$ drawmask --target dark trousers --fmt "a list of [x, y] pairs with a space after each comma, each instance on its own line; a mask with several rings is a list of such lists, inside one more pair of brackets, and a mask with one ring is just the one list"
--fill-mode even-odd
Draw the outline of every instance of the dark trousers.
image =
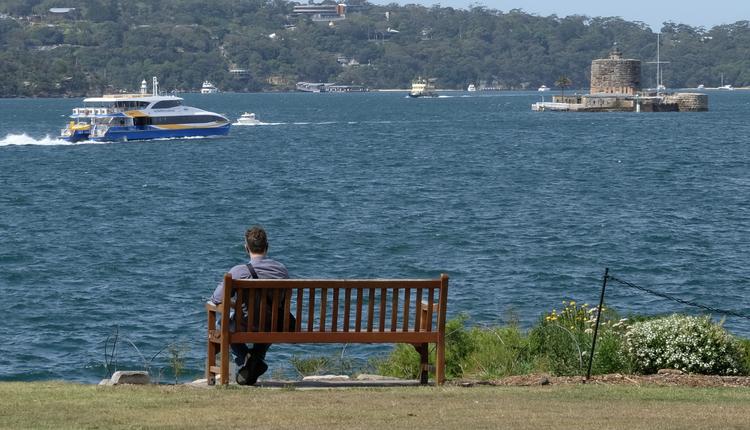
[[238, 370], [245, 364], [245, 359], [247, 354], [250, 354], [254, 357], [261, 360], [265, 359], [266, 354], [271, 345], [272, 344], [252, 344], [252, 348], [248, 347], [248, 344], [240, 343], [230, 344], [230, 348], [234, 357], [234, 360]]

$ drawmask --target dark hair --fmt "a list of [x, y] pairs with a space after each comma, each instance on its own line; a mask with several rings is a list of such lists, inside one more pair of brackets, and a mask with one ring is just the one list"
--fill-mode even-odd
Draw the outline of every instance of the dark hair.
[[262, 254], [266, 252], [268, 248], [267, 234], [263, 228], [259, 226], [253, 226], [245, 232], [245, 241], [246, 245], [250, 252], [257, 254]]

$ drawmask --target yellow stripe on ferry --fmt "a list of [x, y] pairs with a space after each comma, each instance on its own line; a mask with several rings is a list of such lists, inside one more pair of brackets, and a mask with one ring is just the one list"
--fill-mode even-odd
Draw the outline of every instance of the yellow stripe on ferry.
[[154, 125], [154, 127], [161, 129], [174, 129], [172, 130], [180, 129], [203, 128], [214, 128], [223, 125], [223, 123], [213, 123], [204, 125], [190, 124], [172, 124]]

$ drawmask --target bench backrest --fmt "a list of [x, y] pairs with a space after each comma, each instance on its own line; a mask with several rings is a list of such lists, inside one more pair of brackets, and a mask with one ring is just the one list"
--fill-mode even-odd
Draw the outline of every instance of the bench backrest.
[[[407, 343], [436, 342], [440, 333], [445, 333], [448, 276], [443, 274], [439, 279], [391, 279], [357, 280], [336, 279], [316, 280], [288, 279], [283, 280], [251, 279], [236, 280], [228, 274], [224, 278], [224, 294], [223, 303], [231, 303], [231, 297], [235, 296], [234, 314], [247, 320], [233, 326], [245, 328], [229, 333], [232, 342], [300, 342], [328, 342]], [[222, 312], [222, 327], [229, 327], [229, 312]], [[296, 326], [292, 327], [291, 314], [296, 318]], [[247, 310], [246, 315], [242, 311], [243, 305]]]

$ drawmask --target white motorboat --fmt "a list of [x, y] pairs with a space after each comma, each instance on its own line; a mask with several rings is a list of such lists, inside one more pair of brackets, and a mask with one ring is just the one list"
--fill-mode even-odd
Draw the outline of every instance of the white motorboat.
[[550, 91], [550, 88], [543, 84], [538, 89], [539, 92], [545, 92]]
[[238, 119], [236, 123], [236, 125], [256, 125], [261, 124], [261, 120], [260, 122], [256, 117], [254, 113], [248, 112], [244, 112]]
[[469, 84], [467, 88], [467, 89], [468, 92], [472, 92], [476, 91], [476, 88], [474, 84]]
[[219, 92], [218, 88], [213, 84], [209, 81], [204, 81], [202, 85], [201, 92], [201, 94], [210, 94]]

